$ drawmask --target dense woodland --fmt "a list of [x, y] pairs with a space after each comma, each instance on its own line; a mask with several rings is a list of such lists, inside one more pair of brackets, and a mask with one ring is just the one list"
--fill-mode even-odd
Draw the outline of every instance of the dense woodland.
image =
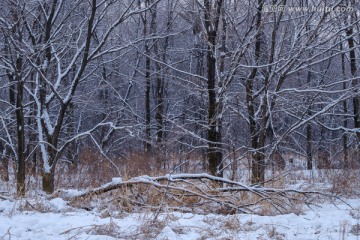
[[[236, 177], [237, 169], [246, 166], [251, 170], [251, 183], [263, 185], [267, 168], [284, 168], [295, 156], [304, 159], [307, 168], [355, 168], [359, 165], [360, 118], [359, 67], [360, 55], [359, 2], [354, 0], [79, 0], [2, 0], [0, 16], [0, 145], [1, 177], [7, 182], [10, 174], [15, 174], [18, 194], [24, 195], [26, 191], [26, 178], [31, 175], [42, 176], [43, 190], [52, 194], [59, 165], [71, 167], [84, 164], [82, 157], [88, 154], [96, 155], [93, 161], [109, 162], [119, 175], [138, 167], [134, 159], [141, 158], [140, 166], [148, 166], [150, 172], [172, 169], [177, 166], [181, 172], [186, 164], [196, 165], [196, 170], [220, 177]], [[295, 11], [289, 11], [291, 6], [301, 6]]]

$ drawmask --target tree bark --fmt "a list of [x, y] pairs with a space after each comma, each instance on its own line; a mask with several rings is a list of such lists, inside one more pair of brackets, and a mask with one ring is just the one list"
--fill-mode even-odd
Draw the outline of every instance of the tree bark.
[[[347, 132], [344, 132], [343, 138], [343, 142], [344, 160], [344, 167], [345, 169], [351, 167], [349, 166], [348, 151], [348, 137], [346, 133]], [[344, 80], [346, 80], [346, 74], [345, 57], [345, 53], [343, 53], [343, 46], [341, 42], [340, 46], [341, 56], [341, 65], [343, 81]], [[345, 98], [342, 103], [343, 106], [344, 120], [343, 119], [344, 128], [348, 128], [348, 123], [347, 118], [348, 110], [347, 101]], [[347, 89], [347, 85], [345, 81], [344, 81], [343, 86], [343, 90]]]
[[[260, 135], [262, 135], [257, 129], [257, 124], [255, 118], [254, 93], [254, 81], [258, 71], [258, 67], [254, 67], [251, 71], [246, 83], [246, 98], [247, 108], [249, 119], [249, 125], [251, 137], [251, 147], [254, 152], [251, 155], [252, 161], [251, 165], [252, 173], [251, 182], [254, 184], [260, 184], [264, 182], [265, 178], [265, 156], [262, 149], [265, 143], [265, 137], [260, 142]], [[255, 38], [255, 52], [254, 50], [255, 58], [255, 64], [259, 64], [260, 57], [261, 53], [261, 31], [260, 29], [261, 25], [263, 2], [263, 0], [258, 0], [258, 5], [256, 17], [255, 29], [256, 33]], [[262, 129], [264, 135], [266, 133], [265, 129]], [[267, 110], [262, 108], [262, 110]], [[263, 128], [265, 126], [262, 124]], [[266, 120], [265, 118], [262, 120]]]
[[9, 182], [9, 159], [6, 157], [5, 157], [1, 160], [3, 169], [1, 176], [2, 174], [2, 181], [7, 182]]
[[42, 177], [42, 187], [43, 191], [49, 194], [53, 193], [54, 191], [54, 174], [51, 170], [50, 172], [45, 172]]
[[21, 27], [22, 22], [21, 15], [19, 17], [18, 6], [14, 5], [15, 6], [11, 6], [11, 18], [14, 22], [14, 26], [11, 30], [11, 34], [15, 37], [10, 41], [5, 37], [5, 43], [4, 49], [8, 56], [8, 62], [14, 61], [12, 70], [7, 69], [6, 73], [10, 83], [9, 94], [9, 101], [11, 105], [15, 108], [16, 128], [17, 143], [16, 150], [16, 185], [17, 193], [20, 197], [25, 195], [25, 154], [26, 150], [25, 135], [25, 124], [24, 105], [23, 101], [24, 93], [24, 79], [22, 79], [23, 63], [23, 58], [22, 53], [12, 53], [12, 49], [11, 45], [15, 42], [23, 42], [23, 35]]
[[9, 180], [9, 170], [8, 165], [9, 161], [7, 156], [6, 155], [6, 147], [0, 141], [0, 170], [1, 180], [5, 182], [8, 182]]
[[[307, 164], [307, 168], [308, 170], [312, 170], [313, 166], [312, 146], [312, 140], [313, 136], [312, 131], [312, 127], [311, 122], [308, 122], [306, 126], [306, 148]], [[307, 79], [307, 83], [310, 88], [311, 77], [311, 73], [309, 69], [308, 68]], [[311, 102], [309, 98], [308, 101], [309, 104], [307, 114], [309, 118], [311, 115]]]
[[[357, 65], [355, 47], [355, 43], [353, 35], [353, 28], [352, 26], [348, 28], [346, 32], [348, 45], [349, 46], [350, 66], [350, 70], [352, 78], [353, 78], [351, 82], [352, 86], [356, 89], [358, 85], [358, 81], [356, 78], [357, 69]], [[358, 129], [360, 128], [360, 103], [359, 96], [355, 95], [352, 100], [353, 106], [353, 112], [354, 116], [353, 117], [354, 123], [354, 127]], [[356, 133], [358, 144], [360, 143], [360, 133], [358, 130]]]
[[217, 117], [218, 116], [217, 111], [218, 103], [216, 100], [217, 97], [215, 88], [216, 84], [216, 46], [218, 38], [218, 31], [219, 23], [223, 1], [221, 0], [216, 1], [215, 8], [214, 10], [212, 6], [212, 2], [208, 0], [204, 0], [205, 10], [205, 23], [208, 47], [207, 48], [207, 77], [208, 87], [207, 85], [209, 103], [208, 108], [208, 150], [209, 172], [213, 175], [222, 177], [222, 146], [221, 127], [219, 124]]
[[20, 197], [25, 195], [25, 150], [26, 146], [25, 139], [25, 130], [23, 106], [23, 97], [24, 83], [21, 81], [18, 82], [17, 93], [16, 115], [17, 123], [17, 136], [18, 140], [17, 153], [18, 157], [17, 162], [17, 171], [16, 175], [17, 183], [17, 193]]
[[[145, 73], [145, 135], [144, 148], [145, 152], [150, 152], [151, 150], [151, 131], [150, 127], [151, 119], [150, 96], [151, 84], [151, 64], [150, 53], [149, 40], [145, 40]], [[143, 34], [144, 38], [147, 38], [148, 30], [148, 28], [147, 23], [148, 25], [147, 16], [145, 12], [143, 17], [141, 14], [141, 16], [143, 24]], [[147, 0], [146, 2], [147, 6], [150, 2]]]

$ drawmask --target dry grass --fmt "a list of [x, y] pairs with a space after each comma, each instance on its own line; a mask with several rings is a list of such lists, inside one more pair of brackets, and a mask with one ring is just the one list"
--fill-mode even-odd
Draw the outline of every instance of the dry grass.
[[[236, 209], [226, 204], [220, 204], [229, 201], [237, 206], [256, 203], [256, 207], [249, 207], [259, 215], [275, 215], [279, 213], [277, 207], [284, 207], [282, 213], [290, 213], [301, 214], [305, 208], [300, 195], [293, 195], [292, 203], [279, 201], [277, 206], [254, 194], [247, 192], [232, 192], [224, 193], [210, 190], [214, 189], [213, 182], [202, 182], [188, 181], [192, 184], [178, 185], [180, 188], [186, 185], [187, 193], [180, 189], [157, 188], [152, 185], [144, 184], [139, 184], [131, 186], [125, 186], [100, 196], [92, 196], [72, 202], [72, 206], [89, 210], [97, 207], [105, 217], [127, 212], [158, 211], [162, 208], [186, 212], [209, 213], [217, 213], [226, 215], [240, 213]], [[199, 172], [199, 166], [203, 166], [204, 162], [198, 154], [182, 156], [170, 155], [166, 157], [162, 156], [160, 160], [156, 154], [145, 154], [135, 153], [123, 158], [106, 159], [95, 150], [88, 149], [81, 152], [79, 158], [79, 163], [71, 165], [64, 162], [59, 163], [56, 175], [56, 188], [92, 189], [110, 181], [112, 178], [121, 176], [124, 181], [139, 175], [159, 176], [171, 172], [175, 165], [185, 158], [191, 160], [177, 168], [175, 172]], [[357, 170], [338, 170], [324, 169], [319, 176], [312, 177], [302, 171], [293, 171], [285, 177], [277, 177], [272, 181], [266, 182], [264, 187], [280, 189], [302, 182], [308, 184], [302, 188], [316, 190], [318, 186], [313, 184], [318, 182], [331, 183], [333, 192], [343, 194], [354, 195], [360, 187], [359, 175]], [[27, 180], [27, 188], [31, 190], [41, 189], [41, 178], [29, 176]], [[47, 211], [46, 207], [40, 204], [24, 205], [25, 210]], [[198, 196], [189, 192], [202, 193], [203, 190], [210, 196], [220, 201], [216, 202]], [[282, 170], [268, 171], [267, 179], [284, 174]], [[248, 161], [243, 159], [237, 166], [237, 171], [244, 172], [243, 166]], [[115, 169], [114, 164], [122, 168], [120, 173]], [[166, 185], [166, 181], [160, 183]], [[286, 159], [291, 157], [286, 155]]]
[[360, 191], [360, 170], [354, 169], [328, 169], [330, 170], [326, 170], [326, 177], [331, 185], [332, 185], [331, 190], [331, 192], [338, 194], [349, 196], [358, 196], [358, 195]]
[[91, 149], [83, 150], [79, 155], [79, 162], [77, 163], [60, 162], [57, 166], [56, 173], [56, 182], [57, 188], [74, 188], [78, 189], [90, 187], [95, 187], [103, 184], [109, 181], [114, 177], [120, 176], [115, 166], [121, 166], [121, 162], [117, 159], [110, 159], [110, 161], [96, 151]]
[[241, 225], [240, 221], [239, 216], [234, 215], [224, 219], [226, 220], [221, 222], [223, 223], [221, 225], [222, 229], [224, 229], [233, 231], [237, 231], [237, 230], [241, 229]]
[[349, 213], [351, 217], [357, 220], [360, 220], [360, 207], [356, 207], [358, 208], [355, 208], [351, 210], [350, 211]]
[[34, 211], [44, 213], [50, 212], [54, 211], [54, 210], [51, 205], [47, 204], [49, 203], [43, 199], [37, 198], [38, 199], [26, 200], [21, 200], [20, 204], [18, 208], [19, 211]]
[[144, 239], [154, 239], [161, 231], [164, 227], [168, 225], [169, 221], [170, 220], [166, 218], [159, 220], [160, 219], [154, 220], [148, 218], [150, 217], [144, 217], [140, 226], [138, 229], [138, 232], [141, 233], [141, 237]]
[[[185, 172], [189, 173], [194, 172], [205, 172], [202, 168], [204, 165], [203, 161], [199, 155], [195, 154], [176, 155], [170, 154], [167, 156], [161, 156], [161, 154], [153, 153], [132, 153], [123, 157], [106, 158], [96, 150], [90, 149], [86, 149], [79, 153], [79, 162], [77, 163], [59, 162], [56, 170], [56, 188], [77, 188], [75, 189], [96, 187], [108, 182], [113, 178], [121, 176], [124, 179], [129, 179], [133, 177], [144, 175], [154, 176], [167, 174], [175, 169], [174, 173], [181, 172]], [[181, 159], [187, 159], [186, 163]]]
[[70, 239], [77, 239], [77, 236], [83, 233], [85, 233], [89, 235], [97, 235], [108, 236], [116, 238], [121, 237], [121, 235], [118, 231], [118, 226], [113, 222], [111, 218], [110, 217], [110, 222], [107, 224], [95, 224], [72, 228], [65, 231], [60, 234], [63, 235], [67, 235], [69, 240]]
[[256, 225], [255, 222], [254, 222], [251, 220], [248, 221], [243, 224], [242, 223], [242, 228], [241, 228], [242, 230], [247, 232], [252, 231], [256, 231], [262, 227], [260, 225]]
[[[240, 213], [255, 213], [261, 215], [272, 215], [292, 213], [299, 215], [303, 213], [306, 200], [303, 194], [299, 193], [286, 192], [282, 193], [272, 192], [230, 191], [222, 191], [224, 186], [220, 186], [217, 183], [205, 178], [201, 179], [190, 179], [183, 181], [179, 181], [159, 180], [156, 184], [152, 184], [152, 180], [148, 182], [136, 182], [136, 180], [124, 181], [116, 187], [104, 192], [94, 192], [81, 198], [72, 199], [72, 206], [85, 209], [91, 209], [96, 206], [106, 216], [113, 216], [115, 214], [150, 211], [156, 213], [165, 210], [173, 210], [183, 212], [191, 212], [200, 214], [217, 213], [215, 214], [230, 215]], [[271, 189], [283, 186], [284, 180], [280, 179], [271, 185]]]
[[94, 235], [102, 235], [114, 237], [119, 237], [119, 233], [117, 231], [118, 227], [114, 222], [113, 224], [112, 218], [110, 218], [110, 222], [107, 224], [99, 225], [95, 225], [87, 231], [87, 234]]
[[360, 224], [356, 224], [354, 225], [353, 225], [350, 231], [353, 235], [358, 236], [360, 236]]
[[285, 238], [285, 234], [281, 233], [279, 233], [275, 227], [276, 226], [272, 226], [267, 232], [267, 236], [271, 239], [278, 240], [284, 240]]

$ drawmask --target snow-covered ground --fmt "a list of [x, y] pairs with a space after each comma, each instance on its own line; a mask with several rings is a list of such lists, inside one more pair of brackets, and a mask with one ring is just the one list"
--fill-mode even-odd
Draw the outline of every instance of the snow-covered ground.
[[[269, 212], [269, 216], [261, 216], [253, 214], [220, 215], [214, 214], [204, 215], [163, 210], [159, 217], [152, 211], [132, 213], [120, 212], [113, 206], [99, 205], [86, 210], [73, 205], [59, 197], [50, 199], [40, 191], [36, 190], [29, 191], [26, 198], [17, 199], [13, 197], [15, 188], [12, 180], [11, 183], [0, 182], [0, 240], [22, 240], [93, 239], [182, 239], [186, 240], [199, 239], [218, 239], [222, 240], [245, 239], [274, 239], [278, 240], [287, 239], [360, 239], [360, 194], [358, 184], [349, 192], [347, 185], [336, 186], [349, 194], [347, 198], [342, 198], [347, 203], [337, 200], [334, 204], [325, 199], [313, 201], [319, 206], [310, 208], [300, 204], [291, 214], [273, 215], [275, 212]], [[293, 171], [286, 176], [283, 187], [295, 189], [304, 189], [329, 192], [334, 186], [331, 179], [337, 182], [345, 175], [345, 179], [357, 179], [350, 183], [355, 183], [358, 178], [348, 178], [352, 176], [358, 176], [358, 171], [351, 174], [333, 170], [331, 174], [327, 171]], [[69, 195], [76, 195], [80, 192], [76, 190], [64, 189]], [[120, 179], [113, 179], [114, 184], [122, 180]]]
[[[284, 215], [270, 216], [265, 216], [238, 214], [225, 216], [212, 214], [208, 215], [199, 215], [187, 213], [171, 212], [162, 214], [154, 221], [154, 213], [121, 213], [111, 217], [104, 211], [88, 211], [68, 206], [66, 201], [60, 198], [49, 200], [39, 199], [17, 200], [0, 200], [0, 239], [32, 239], [149, 239], [251, 239], [360, 239], [360, 229], [355, 228], [360, 222], [360, 199], [348, 199], [347, 202], [351, 207], [341, 202], [334, 205], [330, 203], [323, 203], [318, 207], [311, 209], [304, 209], [303, 213], [298, 215], [293, 213]], [[31, 208], [43, 210], [35, 211]]]

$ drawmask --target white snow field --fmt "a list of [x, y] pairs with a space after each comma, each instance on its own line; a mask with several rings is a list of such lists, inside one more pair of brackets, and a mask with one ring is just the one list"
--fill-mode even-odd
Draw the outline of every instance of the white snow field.
[[[297, 206], [287, 214], [282, 215], [272, 211], [262, 212], [263, 216], [252, 214], [235, 214], [231, 215], [184, 213], [176, 211], [171, 211], [163, 207], [160, 216], [155, 215], [155, 211], [143, 210], [130, 213], [110, 205], [112, 201], [111, 195], [106, 196], [104, 201], [110, 203], [107, 205], [92, 201], [88, 208], [84, 208], [81, 204], [75, 206], [66, 200], [83, 193], [84, 189], [61, 189], [65, 195], [58, 194], [48, 195], [38, 190], [29, 190], [25, 198], [15, 198], [13, 183], [4, 183], [0, 182], [0, 240], [64, 240], [87, 239], [91, 240], [114, 239], [124, 239], [193, 240], [217, 239], [222, 240], [258, 240], [273, 239], [278, 240], [297, 239], [307, 240], [316, 239], [333, 240], [360, 239], [360, 198], [357, 186], [350, 191], [342, 189], [350, 193], [333, 201], [328, 198], [315, 198], [310, 208], [303, 204]], [[312, 175], [307, 171], [293, 171], [287, 178], [285, 187], [293, 189], [307, 189], [328, 192], [333, 185], [326, 179], [321, 171], [312, 171]], [[114, 178], [111, 182], [104, 185], [121, 183], [122, 179]], [[335, 175], [338, 182], [340, 175]]]
[[[360, 221], [360, 199], [347, 199], [346, 201], [349, 205], [338, 201], [336, 205], [329, 203], [324, 203], [312, 209], [305, 209], [302, 214], [297, 215], [293, 213], [289, 214], [273, 216], [263, 216], [244, 214], [229, 215], [225, 216], [212, 214], [206, 215], [200, 215], [188, 213], [170, 212], [163, 213], [155, 222], [153, 213], [123, 213], [113, 217], [97, 211], [88, 211], [70, 207], [62, 198], [56, 198], [49, 200], [42, 199], [0, 200], [0, 239], [4, 240], [13, 239], [25, 240], [56, 239], [173, 239], [224, 239], [320, 239], [360, 239], [360, 231], [359, 227]], [[43, 212], [28, 210], [34, 207], [34, 204], [42, 204]]]

